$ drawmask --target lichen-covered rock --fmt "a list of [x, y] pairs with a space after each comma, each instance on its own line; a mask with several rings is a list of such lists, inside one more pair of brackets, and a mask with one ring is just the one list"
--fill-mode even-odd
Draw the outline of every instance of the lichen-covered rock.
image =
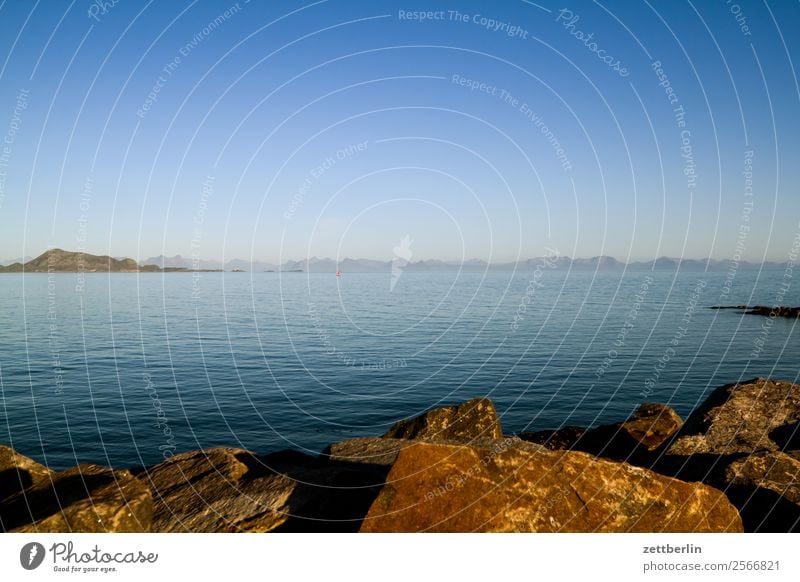
[[668, 449], [666, 454], [684, 456], [700, 454], [728, 455], [740, 453], [749, 454], [760, 450], [777, 451], [782, 447], [770, 436], [774, 433], [780, 434], [784, 427], [800, 422], [800, 386], [784, 381], [757, 378], [749, 381], [726, 385], [716, 389], [701, 406], [691, 414]]
[[731, 485], [760, 487], [772, 491], [794, 503], [800, 504], [800, 460], [794, 457], [781, 452], [760, 452], [749, 455], [731, 463], [727, 468], [726, 475], [727, 480]]
[[155, 505], [153, 531], [165, 532], [271, 531], [287, 520], [291, 512], [289, 501], [295, 487], [295, 481], [285, 475], [272, 471], [249, 452], [241, 449], [207, 449], [177, 455], [145, 471], [141, 476], [154, 491]]
[[46, 533], [113, 532], [149, 532], [152, 518], [153, 504], [150, 490], [127, 470], [116, 471], [95, 465], [82, 465], [53, 475], [4, 500], [0, 505], [0, 523], [5, 531]]
[[38, 485], [49, 481], [53, 471], [25, 456], [20, 454], [8, 446], [0, 445], [0, 501], [33, 485]]
[[387, 477], [385, 485], [369, 510], [360, 531], [368, 532], [704, 532], [742, 531], [742, 523], [738, 513], [721, 492], [699, 483], [686, 483], [627, 464], [598, 459], [580, 452], [556, 452], [516, 439], [504, 439], [489, 447], [430, 443], [412, 443], [401, 450]]
[[429, 441], [454, 441], [468, 443], [478, 439], [499, 439], [503, 437], [501, 425], [493, 403], [488, 398], [476, 398], [459, 405], [436, 408], [432, 409], [413, 419], [399, 421], [393, 425], [387, 433], [382, 436], [386, 438], [411, 439]]
[[690, 416], [654, 466], [655, 470], [685, 480], [701, 481], [724, 491], [741, 513], [746, 531], [788, 532], [800, 530], [800, 506], [795, 493], [799, 475], [792, 451], [797, 448], [798, 438], [797, 429], [800, 418], [800, 386], [784, 381], [758, 378], [717, 388]]
[[733, 502], [740, 510], [746, 531], [757, 532], [775, 532], [779, 533], [800, 531], [800, 460], [794, 456], [781, 452], [768, 452], [764, 451], [745, 456], [730, 463], [725, 470], [725, 483], [721, 485]]
[[315, 459], [299, 453], [286, 452], [260, 457], [248, 451], [230, 448], [201, 450], [177, 455], [144, 471], [140, 476], [153, 490], [155, 501], [153, 530], [161, 532], [266, 532], [280, 529], [287, 531], [349, 531], [357, 529], [363, 516], [376, 494], [385, 472], [378, 478], [369, 472], [356, 470], [333, 463], [321, 464]]

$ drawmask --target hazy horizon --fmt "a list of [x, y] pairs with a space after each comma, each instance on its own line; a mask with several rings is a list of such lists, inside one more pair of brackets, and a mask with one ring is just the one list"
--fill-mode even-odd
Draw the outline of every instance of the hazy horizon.
[[[83, 250], [82, 252], [96, 256], [109, 256], [116, 259], [132, 258], [142, 265], [161, 259], [181, 259], [188, 262], [216, 263], [225, 264], [231, 262], [245, 262], [277, 265], [315, 260], [340, 262], [345, 261], [359, 261], [390, 262], [398, 258], [394, 256], [372, 257], [356, 257], [352, 256], [336, 257], [327, 256], [287, 257], [275, 260], [245, 257], [195, 257], [178, 253], [171, 255], [159, 255], [140, 258], [121, 254]], [[663, 260], [702, 262], [706, 261], [721, 263], [729, 262], [733, 265], [744, 263], [755, 265], [772, 263], [781, 265], [791, 259], [754, 261], [743, 259], [704, 257], [675, 257], [663, 255], [659, 257], [631, 258], [625, 260], [609, 255], [599, 255], [580, 257], [558, 254], [556, 258], [574, 261], [588, 261], [598, 259], [611, 259], [621, 264], [646, 263]], [[526, 256], [506, 260], [497, 258], [490, 260], [478, 257], [451, 258], [443, 257], [424, 257], [412, 258], [406, 262], [410, 264], [428, 261], [453, 264], [476, 262], [491, 264], [503, 264], [529, 261], [549, 256], [546, 252], [539, 255]], [[59, 250], [71, 252], [79, 252], [57, 247], [51, 247], [39, 253], [22, 257], [0, 257], [0, 264], [6, 265], [15, 262], [26, 262], [41, 256], [50, 250]]]

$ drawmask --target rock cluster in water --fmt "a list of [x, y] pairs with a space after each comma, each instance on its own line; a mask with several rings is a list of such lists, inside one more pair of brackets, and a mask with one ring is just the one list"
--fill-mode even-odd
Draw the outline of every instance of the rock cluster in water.
[[725, 310], [735, 310], [740, 313], [746, 314], [759, 315], [773, 318], [777, 317], [794, 318], [800, 317], [800, 307], [778, 306], [766, 306], [760, 305], [754, 306], [740, 305], [738, 306], [714, 306], [710, 309]]
[[352, 439], [333, 444], [317, 457], [291, 451], [262, 455], [232, 447], [185, 452], [151, 467], [117, 470], [87, 464], [56, 473], [7, 447], [0, 446], [0, 530], [19, 532], [424, 532], [730, 532], [753, 531], [787, 532], [800, 530], [800, 385], [774, 380], [756, 379], [718, 388], [683, 422], [669, 406], [645, 403], [625, 422], [588, 429], [577, 427], [504, 436], [492, 401], [481, 397], [459, 405], [433, 409], [418, 417], [398, 422], [382, 437]]

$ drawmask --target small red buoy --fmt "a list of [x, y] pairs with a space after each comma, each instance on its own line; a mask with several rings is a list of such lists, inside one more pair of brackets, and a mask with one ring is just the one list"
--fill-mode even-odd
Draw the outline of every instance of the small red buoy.
[[341, 271], [337, 270], [336, 275], [336, 277], [341, 277], [342, 275]]

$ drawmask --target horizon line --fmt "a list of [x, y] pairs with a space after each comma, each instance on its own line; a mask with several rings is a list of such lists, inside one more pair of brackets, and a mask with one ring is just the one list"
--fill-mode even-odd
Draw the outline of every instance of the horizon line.
[[226, 259], [214, 258], [200, 258], [192, 256], [185, 256], [180, 253], [172, 255], [162, 255], [139, 259], [128, 256], [108, 254], [99, 254], [85, 250], [66, 251], [60, 247], [50, 247], [39, 254], [7, 259], [0, 259], [1, 263], [10, 264], [17, 262], [25, 263], [40, 257], [50, 251], [58, 251], [98, 256], [108, 256], [115, 259], [133, 259], [141, 266], [158, 263], [148, 262], [160, 259], [179, 259], [200, 263], [214, 262], [222, 265], [235, 261], [247, 263], [266, 263], [278, 266], [288, 263], [300, 263], [310, 261], [331, 261], [337, 263], [348, 261], [366, 261], [388, 263], [398, 260], [403, 260], [405, 264], [411, 265], [428, 262], [439, 262], [454, 265], [479, 262], [489, 265], [521, 263], [539, 259], [579, 261], [608, 260], [623, 266], [634, 264], [653, 263], [658, 261], [689, 262], [729, 262], [733, 264], [747, 263], [756, 265], [772, 263], [785, 264], [791, 259], [754, 259], [726, 257], [722, 258], [706, 257], [678, 257], [663, 255], [654, 258], [621, 260], [611, 255], [596, 255], [584, 257], [572, 257], [568, 255], [556, 255], [550, 254], [536, 255], [514, 259], [496, 259], [492, 260], [474, 257], [463, 259], [435, 258], [421, 258], [417, 260], [405, 260], [400, 257], [388, 258], [345, 257], [338, 259], [327, 256], [322, 257], [314, 256], [299, 259], [287, 258], [280, 261], [265, 259], [231, 257]]

